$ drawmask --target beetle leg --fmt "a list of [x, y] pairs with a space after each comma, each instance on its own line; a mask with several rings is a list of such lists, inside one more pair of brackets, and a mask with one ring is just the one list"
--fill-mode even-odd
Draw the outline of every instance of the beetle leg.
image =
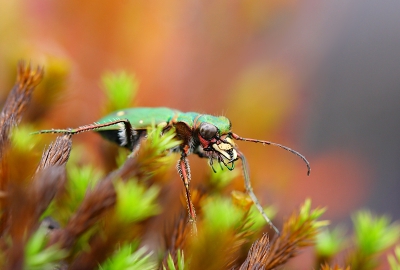
[[218, 162], [220, 166], [220, 167], [222, 171], [224, 167], [222, 165], [223, 163], [222, 158], [218, 157]]
[[189, 216], [189, 221], [192, 225], [192, 233], [197, 236], [196, 218], [195, 209], [191, 200], [189, 185], [191, 180], [190, 169], [189, 164], [186, 157], [186, 153], [182, 152], [181, 158], [178, 162], [177, 169], [185, 187], [185, 192], [188, 210]]
[[211, 167], [214, 173], [216, 173], [216, 171], [213, 165], [214, 165], [213, 159], [211, 156], [209, 159], [209, 164]]
[[243, 154], [239, 151], [237, 149], [238, 157], [241, 159], [245, 185], [246, 191], [248, 193], [252, 200], [254, 204], [266, 221], [270, 226], [276, 233], [277, 235], [281, 235], [279, 231], [268, 217], [264, 211], [256, 196], [253, 191], [250, 180], [249, 171], [247, 161]]
[[[230, 162], [226, 163], [223, 158], [219, 157], [219, 160], [221, 167], [222, 168], [221, 162], [228, 170], [232, 171], [233, 170], [235, 165], [234, 166], [234, 162]], [[229, 163], [231, 163], [231, 166], [228, 166]]]
[[96, 131], [101, 133], [106, 131], [101, 129], [103, 128], [116, 125], [123, 125], [118, 131], [118, 139], [113, 139], [104, 134], [104, 136], [108, 139], [118, 143], [122, 147], [126, 147], [132, 151], [136, 150], [137, 146], [139, 145], [143, 135], [134, 130], [129, 120], [127, 119], [117, 119], [112, 121], [104, 123], [95, 123], [87, 125], [81, 126], [77, 128], [43, 130], [35, 132], [32, 134], [53, 133], [60, 133], [69, 134], [73, 135], [88, 131]]
[[132, 131], [132, 127], [128, 119], [119, 119], [105, 123], [99, 124], [101, 123], [95, 123], [78, 127], [74, 129], [70, 128], [66, 129], [59, 129], [43, 130], [31, 133], [33, 134], [54, 133], [61, 133], [70, 134], [72, 135], [77, 134], [88, 131], [97, 130], [106, 127], [116, 125], [122, 123], [125, 127], [125, 129], [130, 129], [131, 131], [126, 135], [131, 135]]

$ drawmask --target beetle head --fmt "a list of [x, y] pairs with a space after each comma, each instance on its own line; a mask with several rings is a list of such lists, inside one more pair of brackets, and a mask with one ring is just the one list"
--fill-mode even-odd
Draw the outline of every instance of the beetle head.
[[235, 144], [231, 138], [229, 134], [224, 135], [220, 135], [218, 129], [215, 125], [206, 122], [202, 122], [199, 126], [198, 131], [198, 138], [205, 154], [207, 156], [210, 158], [210, 164], [212, 164], [212, 159], [216, 159], [221, 162], [229, 169], [233, 169], [234, 163], [238, 158], [237, 150], [235, 148]]

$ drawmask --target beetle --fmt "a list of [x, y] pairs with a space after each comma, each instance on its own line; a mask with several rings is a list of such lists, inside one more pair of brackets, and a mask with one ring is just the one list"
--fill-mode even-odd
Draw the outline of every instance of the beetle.
[[242, 152], [240, 152], [233, 140], [261, 143], [264, 145], [273, 145], [284, 149], [300, 157], [305, 163], [307, 167], [307, 175], [309, 175], [311, 170], [310, 165], [306, 158], [298, 152], [286, 146], [268, 141], [242, 137], [232, 132], [230, 120], [223, 116], [215, 116], [193, 112], [189, 112], [185, 113], [177, 110], [163, 107], [157, 108], [139, 107], [120, 110], [112, 113], [91, 124], [72, 129], [59, 129], [43, 130], [36, 133], [55, 133], [76, 134], [88, 131], [96, 131], [104, 138], [128, 149], [133, 152], [138, 150], [141, 142], [146, 136], [147, 128], [152, 125], [162, 126], [164, 132], [175, 127], [176, 138], [183, 142], [179, 146], [170, 150], [173, 152], [179, 152], [181, 155], [177, 165], [177, 169], [185, 188], [185, 192], [188, 208], [189, 221], [193, 224], [195, 229], [196, 215], [195, 210], [190, 197], [190, 169], [187, 156], [191, 154], [195, 154], [202, 158], [207, 158], [211, 167], [215, 171], [212, 164], [216, 161], [230, 170], [234, 169], [235, 161], [241, 159], [245, 186], [247, 192], [256, 207], [266, 221], [275, 232], [279, 235], [279, 231], [265, 213], [262, 207], [254, 193], [251, 185], [248, 164], [246, 159]]

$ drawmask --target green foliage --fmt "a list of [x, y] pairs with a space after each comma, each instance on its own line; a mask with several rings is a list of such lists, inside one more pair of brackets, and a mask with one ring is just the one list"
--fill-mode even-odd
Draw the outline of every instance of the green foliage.
[[[231, 196], [234, 204], [242, 209], [248, 211], [246, 210], [250, 211], [247, 213], [249, 218], [252, 222], [252, 226], [255, 230], [260, 229], [267, 224], [266, 220], [264, 219], [254, 204], [251, 198], [247, 193], [235, 190], [231, 192]], [[271, 218], [271, 220], [276, 216], [277, 210], [275, 206], [271, 205], [266, 208], [264, 208], [264, 212], [265, 212], [267, 216]]]
[[99, 269], [104, 270], [150, 270], [157, 269], [158, 263], [151, 258], [151, 253], [147, 253], [146, 248], [142, 248], [138, 249], [138, 242], [134, 242], [132, 243], [126, 244], [121, 247], [112, 255], [101, 265], [100, 264]]
[[154, 126], [147, 129], [147, 141], [142, 145], [138, 155], [139, 169], [144, 176], [149, 177], [153, 176], [158, 173], [164, 172], [168, 168], [170, 167], [172, 162], [175, 162], [176, 158], [169, 154], [169, 150], [180, 145], [180, 141], [176, 140], [175, 135], [175, 131], [173, 128], [163, 133], [163, 127], [159, 126], [155, 127]]
[[210, 173], [209, 181], [212, 186], [217, 190], [220, 190], [224, 188], [228, 185], [236, 178], [240, 176], [241, 174], [240, 170], [232, 170], [232, 171], [225, 169], [219, 164], [214, 164], [214, 167], [215, 173], [213, 172]]
[[[71, 166], [68, 171], [68, 178], [67, 191], [71, 199], [71, 203], [73, 203], [78, 206], [82, 201], [84, 197], [87, 190], [91, 190], [100, 179], [103, 174], [97, 170], [93, 166], [89, 165], [83, 166]], [[76, 209], [75, 205], [70, 207], [72, 210]]]
[[[203, 222], [204, 222], [203, 226], [216, 233], [218, 233], [233, 230], [245, 222], [247, 222], [251, 225], [246, 229], [256, 231], [262, 229], [265, 225], [267, 223], [253, 204], [248, 211], [236, 205], [228, 198], [217, 195], [213, 195], [204, 200], [202, 207], [204, 213]], [[272, 206], [264, 209], [271, 218], [275, 215], [275, 210]]]
[[115, 159], [117, 167], [121, 167], [125, 162], [127, 158], [128, 155], [129, 157], [130, 151], [128, 149], [119, 147], [117, 150], [117, 153]]
[[163, 265], [163, 270], [184, 270], [185, 268], [184, 255], [183, 251], [178, 249], [177, 252], [177, 261], [176, 265], [170, 253], [169, 252], [167, 262], [168, 268], [165, 267], [165, 265]]
[[113, 73], [109, 72], [104, 74], [102, 77], [102, 82], [105, 94], [108, 102], [106, 106], [106, 111], [107, 113], [130, 107], [132, 106], [132, 102], [137, 92], [139, 84], [137, 77], [122, 71], [121, 72]]
[[55, 219], [62, 224], [66, 224], [67, 222], [80, 205], [84, 198], [87, 191], [93, 189], [97, 181], [101, 179], [102, 173], [94, 167], [90, 165], [81, 166], [73, 165], [68, 167], [68, 173], [67, 182], [65, 188], [65, 193], [57, 200], [52, 202], [52, 203], [42, 216], [51, 216]]
[[245, 213], [239, 208], [232, 204], [231, 200], [215, 196], [214, 196], [207, 199], [202, 207], [204, 214], [204, 223], [205, 227], [217, 233], [225, 232], [229, 230], [234, 228], [243, 218]]
[[[261, 230], [267, 223], [258, 210], [255, 206], [256, 205], [252, 205], [248, 214], [249, 216], [249, 220], [251, 220], [252, 226], [251, 224], [251, 229], [255, 231]], [[264, 207], [264, 211], [268, 217], [272, 220], [273, 220], [277, 213], [277, 208], [273, 205], [269, 205], [271, 206]]]
[[[87, 146], [83, 144], [79, 144], [75, 143], [73, 145], [73, 151], [71, 151], [68, 161], [67, 165], [66, 163], [67, 170], [68, 172], [69, 168], [76, 167], [82, 164], [84, 164], [84, 159], [86, 151], [88, 151]], [[102, 169], [102, 168], [99, 167], [95, 169], [103, 174]]]
[[318, 219], [326, 210], [325, 208], [317, 208], [313, 210], [311, 210], [311, 199], [308, 198], [301, 207], [300, 209], [299, 218], [297, 222], [295, 224], [292, 229], [295, 230], [299, 229], [301, 227], [306, 223], [310, 223], [311, 227], [314, 229], [318, 229], [328, 225], [329, 223], [330, 222], [325, 220], [321, 221], [317, 221]]
[[41, 228], [36, 231], [28, 241], [25, 247], [25, 269], [33, 270], [37, 269], [46, 270], [46, 269], [50, 270], [55, 268], [59, 263], [63, 259], [68, 255], [68, 252], [61, 250], [55, 245], [49, 246], [51, 247], [46, 247], [47, 241], [47, 231], [43, 228]]
[[[160, 126], [154, 127], [155, 126], [148, 128], [147, 133], [147, 139], [150, 143], [146, 144], [149, 148], [147, 149], [152, 149], [154, 153], [153, 152], [153, 156], [159, 156], [162, 158], [166, 155], [163, 155], [169, 150], [181, 144], [181, 141], [176, 140], [175, 137], [176, 134], [174, 129], [173, 128], [163, 133], [163, 128], [164, 127]], [[160, 163], [162, 163], [163, 159], [161, 159]]]
[[372, 215], [370, 211], [359, 211], [353, 218], [355, 233], [355, 241], [358, 248], [361, 253], [366, 256], [370, 256], [374, 254], [379, 253], [385, 250], [396, 243], [399, 239], [400, 233], [400, 226], [397, 224], [390, 224], [390, 219], [386, 216], [377, 217]]
[[317, 236], [316, 246], [316, 250], [317, 256], [323, 260], [327, 260], [334, 257], [338, 253], [345, 248], [346, 244], [345, 237], [345, 230], [341, 227], [337, 227], [332, 230], [326, 229], [322, 230]]
[[126, 182], [118, 181], [114, 183], [117, 194], [116, 216], [119, 221], [125, 223], [137, 222], [143, 220], [160, 212], [160, 206], [156, 202], [157, 197], [160, 189], [154, 185], [148, 188], [142, 184], [139, 184], [137, 180], [131, 179]]
[[199, 224], [198, 236], [190, 240], [190, 246], [185, 254], [191, 261], [190, 269], [226, 269], [234, 266], [243, 246], [252, 238], [258, 228], [252, 227], [254, 223], [248, 211], [234, 204], [231, 199], [215, 194], [204, 199], [201, 204], [201, 209], [203, 214], [201, 222]]
[[360, 211], [353, 216], [353, 220], [355, 233], [354, 242], [355, 240], [355, 248], [350, 255], [347, 262], [355, 269], [375, 269], [379, 264], [379, 260], [378, 256], [384, 251], [399, 241], [400, 233], [400, 226], [397, 224], [391, 224], [390, 219], [386, 216], [374, 216], [371, 212], [364, 210], [365, 211]]
[[13, 129], [11, 139], [14, 148], [22, 152], [28, 152], [33, 150], [36, 145], [40, 142], [41, 138], [40, 136], [32, 136], [32, 132], [37, 131], [30, 125], [19, 125], [19, 126]]

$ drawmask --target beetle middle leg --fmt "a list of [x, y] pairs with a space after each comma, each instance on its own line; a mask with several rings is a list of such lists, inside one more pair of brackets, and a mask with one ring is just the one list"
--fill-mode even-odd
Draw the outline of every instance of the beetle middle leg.
[[189, 216], [189, 222], [191, 223], [192, 227], [192, 233], [197, 236], [196, 216], [195, 209], [192, 202], [190, 192], [189, 186], [191, 178], [189, 165], [186, 154], [183, 151], [180, 159], [177, 165], [177, 169], [185, 187], [185, 192], [188, 210]]

